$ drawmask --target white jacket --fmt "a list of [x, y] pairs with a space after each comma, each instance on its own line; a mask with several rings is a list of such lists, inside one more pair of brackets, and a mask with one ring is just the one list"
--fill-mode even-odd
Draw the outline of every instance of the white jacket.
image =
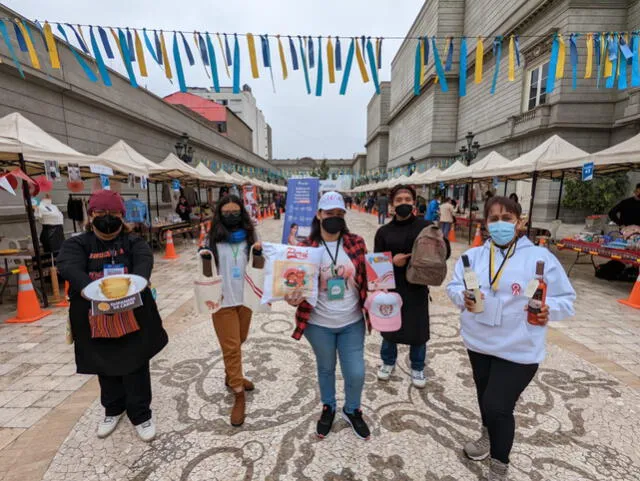
[[[461, 310], [461, 334], [467, 349], [480, 353], [491, 355], [521, 364], [541, 363], [545, 356], [546, 335], [548, 327], [535, 326], [528, 323], [525, 307], [529, 301], [524, 292], [528, 284], [535, 276], [536, 263], [540, 260], [545, 262], [544, 280], [547, 284], [547, 292], [546, 303], [550, 308], [549, 321], [560, 321], [575, 314], [573, 305], [576, 295], [563, 267], [555, 256], [548, 249], [534, 246], [528, 238], [520, 238], [517, 243], [515, 254], [506, 264], [496, 292], [491, 291], [489, 277], [490, 239], [482, 246], [471, 249], [465, 253], [469, 258], [472, 269], [476, 272], [485, 298], [485, 311], [477, 315], [464, 309], [464, 297], [463, 266], [461, 258], [456, 262], [454, 277], [447, 287], [448, 296]], [[503, 257], [499, 249], [496, 249], [496, 271], [502, 262]]]

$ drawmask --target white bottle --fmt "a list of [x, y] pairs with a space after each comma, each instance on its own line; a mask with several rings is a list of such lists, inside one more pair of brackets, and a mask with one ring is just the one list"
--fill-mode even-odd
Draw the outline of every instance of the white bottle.
[[467, 255], [462, 255], [462, 258], [464, 269], [463, 279], [466, 291], [473, 293], [474, 307], [469, 311], [475, 313], [480, 313], [484, 312], [484, 304], [477, 275], [471, 268], [469, 259]]

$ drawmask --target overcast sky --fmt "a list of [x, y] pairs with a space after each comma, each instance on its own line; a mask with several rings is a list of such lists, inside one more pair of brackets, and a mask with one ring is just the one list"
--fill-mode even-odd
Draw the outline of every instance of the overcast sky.
[[[117, 0], [86, 2], [74, 0], [3, 0], [6, 5], [28, 18], [66, 23], [154, 28], [170, 30], [314, 35], [369, 36], [405, 36], [424, 0], [238, 0], [229, 1], [181, 0]], [[248, 83], [273, 130], [273, 154], [275, 158], [298, 157], [350, 157], [356, 152], [365, 152], [366, 120], [366, 106], [374, 92], [373, 83], [363, 84], [355, 61], [346, 97], [338, 95], [340, 74], [335, 85], [328, 85], [325, 57], [325, 84], [322, 97], [307, 96], [302, 71], [292, 72], [289, 60], [290, 76], [285, 82], [282, 78], [275, 39], [271, 43], [276, 90], [274, 94], [268, 71], [261, 69], [260, 79], [251, 78], [246, 41], [241, 37], [242, 67], [242, 83]], [[157, 94], [163, 96], [177, 90], [177, 86], [165, 79], [160, 69], [146, 54], [150, 77], [138, 81]], [[209, 87], [210, 82], [199, 59], [191, 68], [182, 54], [187, 85]], [[380, 80], [390, 80], [390, 63], [401, 42], [397, 40], [383, 41], [383, 68]], [[222, 67], [219, 61], [220, 80], [223, 85], [232, 85]], [[313, 94], [315, 92], [315, 69], [311, 74]], [[117, 61], [109, 65], [124, 72]], [[187, 35], [187, 39], [193, 46], [193, 35]], [[343, 59], [347, 56], [344, 42]]]

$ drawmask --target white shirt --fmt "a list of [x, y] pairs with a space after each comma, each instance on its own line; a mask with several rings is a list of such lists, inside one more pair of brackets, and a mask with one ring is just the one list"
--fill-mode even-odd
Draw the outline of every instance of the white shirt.
[[355, 283], [355, 267], [345, 251], [341, 242], [338, 251], [336, 275], [345, 279], [346, 287], [343, 300], [328, 300], [327, 281], [333, 277], [331, 270], [332, 263], [331, 256], [335, 256], [337, 245], [337, 241], [326, 243], [328, 251], [325, 247], [320, 267], [320, 278], [318, 300], [311, 313], [309, 323], [328, 328], [341, 328], [361, 320], [363, 316], [360, 305], [358, 288]]
[[[224, 243], [218, 243], [217, 246], [219, 262], [219, 274], [222, 278], [222, 288], [223, 294], [222, 307], [233, 307], [243, 305], [244, 283], [244, 275], [248, 261], [247, 250], [247, 242], [245, 241], [236, 244]], [[234, 278], [234, 271], [239, 275]]]
[[44, 225], [63, 225], [64, 221], [63, 215], [56, 205], [52, 204], [50, 199], [43, 199], [35, 211], [35, 215], [36, 219], [40, 221]]
[[448, 203], [443, 203], [440, 207], [440, 222], [452, 223], [454, 220], [454, 208], [452, 204]]

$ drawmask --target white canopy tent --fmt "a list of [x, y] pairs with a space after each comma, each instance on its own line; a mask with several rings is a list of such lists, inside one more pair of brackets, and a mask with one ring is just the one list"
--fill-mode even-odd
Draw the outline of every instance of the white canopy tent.
[[131, 173], [140, 176], [144, 176], [148, 177], [152, 174], [162, 172], [162, 167], [143, 156], [125, 142], [120, 140], [99, 155], [106, 159], [112, 164], [118, 166], [117, 170], [126, 173]]
[[457, 161], [437, 176], [436, 181], [441, 182], [446, 182], [456, 180], [463, 180], [471, 178], [471, 171], [470, 167], [465, 165], [461, 161]]
[[443, 171], [437, 167], [432, 167], [432, 168], [422, 173], [418, 179], [417, 184], [423, 185], [427, 185], [432, 184], [438, 181], [439, 177]]
[[163, 172], [175, 178], [198, 180], [207, 180], [202, 178], [202, 174], [197, 170], [184, 162], [174, 154], [170, 153], [163, 161], [157, 165], [162, 168]]
[[203, 179], [210, 182], [221, 183], [226, 183], [224, 179], [221, 178], [213, 172], [201, 162], [194, 169], [201, 175]]
[[500, 168], [509, 164], [510, 160], [495, 151], [492, 151], [479, 161], [470, 166], [471, 176], [474, 179], [478, 179], [487, 178], [487, 174], [485, 172]]

